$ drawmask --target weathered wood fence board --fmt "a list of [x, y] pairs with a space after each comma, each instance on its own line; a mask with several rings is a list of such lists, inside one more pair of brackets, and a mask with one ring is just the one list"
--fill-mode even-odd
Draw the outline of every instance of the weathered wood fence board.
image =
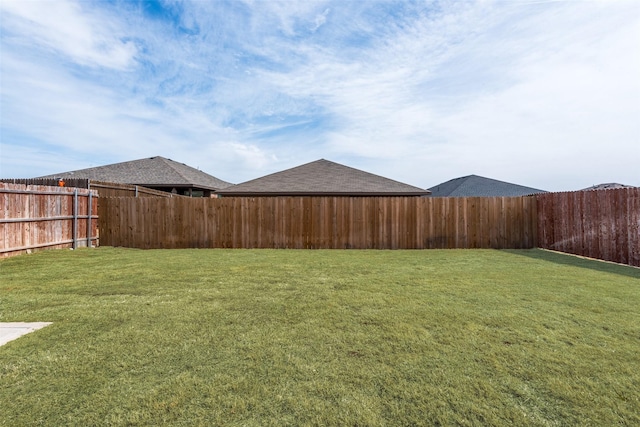
[[101, 243], [105, 245], [144, 248], [211, 248], [340, 248], [383, 249], [470, 248], [531, 248], [537, 245], [537, 222], [535, 197], [483, 198], [353, 197], [226, 197], [217, 199], [160, 198], [101, 198], [99, 215]]
[[0, 204], [3, 208], [0, 214], [0, 256], [4, 257], [22, 253], [28, 250], [44, 248], [62, 248], [88, 246], [96, 242], [98, 226], [97, 215], [98, 210], [97, 193], [84, 189], [2, 183], [0, 181]]
[[567, 193], [549, 193], [537, 195], [537, 207], [539, 214], [538, 225], [539, 247], [640, 267], [640, 188], [623, 188], [619, 189], [592, 191], [583, 191]]

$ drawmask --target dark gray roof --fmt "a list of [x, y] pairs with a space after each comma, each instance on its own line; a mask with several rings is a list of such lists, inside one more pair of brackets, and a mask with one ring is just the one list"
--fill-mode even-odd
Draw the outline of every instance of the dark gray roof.
[[156, 187], [177, 187], [200, 188], [210, 190], [217, 190], [231, 186], [231, 184], [184, 164], [159, 156], [153, 157], [68, 172], [45, 176], [39, 178], [78, 178], [117, 183]]
[[635, 188], [632, 186], [623, 184], [615, 183], [601, 183], [603, 184], [594, 185], [594, 186], [583, 189], [583, 191], [586, 190], [604, 190], [608, 189], [629, 188]]
[[484, 197], [498, 197], [521, 196], [541, 193], [545, 193], [546, 191], [501, 181], [474, 175], [470, 175], [450, 180], [430, 188], [432, 197], [473, 197], [477, 196]]
[[218, 194], [230, 196], [267, 196], [290, 195], [329, 195], [348, 196], [352, 195], [403, 196], [416, 196], [427, 195], [429, 191], [323, 159], [316, 161], [232, 186], [218, 192]]

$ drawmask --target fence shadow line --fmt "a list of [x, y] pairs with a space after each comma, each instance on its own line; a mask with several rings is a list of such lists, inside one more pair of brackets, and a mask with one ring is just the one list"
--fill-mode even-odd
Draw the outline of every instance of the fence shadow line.
[[534, 259], [546, 261], [554, 263], [576, 267], [585, 268], [602, 272], [616, 274], [625, 276], [640, 280], [640, 268], [591, 258], [582, 257], [582, 256], [548, 250], [537, 248], [536, 249], [518, 250], [508, 249], [502, 250], [505, 252]]

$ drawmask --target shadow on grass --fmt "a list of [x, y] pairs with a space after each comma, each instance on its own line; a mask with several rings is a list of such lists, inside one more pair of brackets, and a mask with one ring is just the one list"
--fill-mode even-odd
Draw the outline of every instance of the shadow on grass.
[[538, 249], [532, 249], [528, 250], [503, 250], [513, 254], [560, 264], [590, 269], [603, 272], [617, 274], [631, 277], [636, 279], [640, 279], [640, 268], [638, 268], [591, 259], [583, 258], [572, 255]]

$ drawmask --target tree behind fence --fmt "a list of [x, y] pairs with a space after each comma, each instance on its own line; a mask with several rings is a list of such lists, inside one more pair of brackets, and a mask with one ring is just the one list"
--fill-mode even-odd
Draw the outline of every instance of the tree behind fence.
[[536, 202], [534, 196], [524, 197], [421, 198], [415, 197], [273, 197], [201, 199], [179, 198], [101, 198], [99, 208], [101, 245], [143, 248], [287, 248], [419, 249], [438, 248], [531, 248], [537, 245]]

